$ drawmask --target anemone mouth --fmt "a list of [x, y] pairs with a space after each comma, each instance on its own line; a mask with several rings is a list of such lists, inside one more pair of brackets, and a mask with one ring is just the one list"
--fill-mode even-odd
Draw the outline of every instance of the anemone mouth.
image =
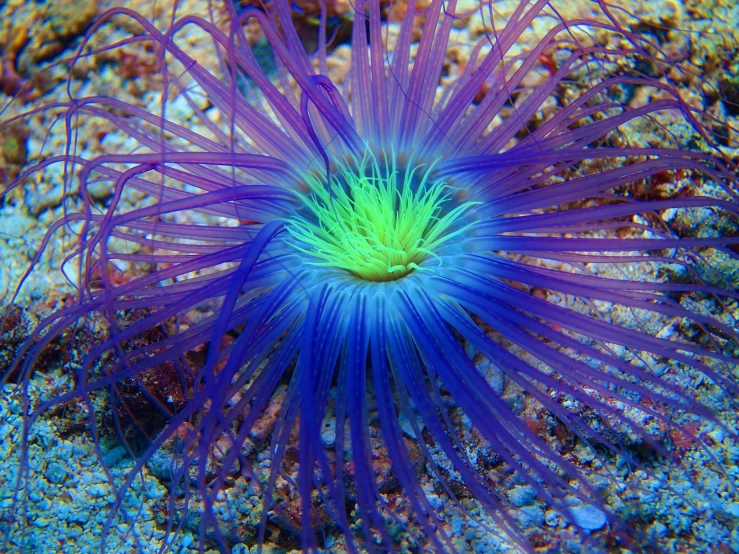
[[434, 258], [441, 263], [438, 251], [445, 242], [463, 232], [472, 224], [464, 217], [475, 202], [458, 202], [458, 189], [433, 176], [434, 162], [429, 164], [409, 162], [402, 167], [394, 153], [383, 152], [379, 157], [367, 149], [360, 161], [339, 164], [328, 178], [311, 175], [305, 177], [310, 192], [301, 196], [302, 209], [288, 220], [286, 228], [290, 236], [287, 243], [310, 258], [305, 262], [311, 265], [343, 269], [359, 279], [370, 282], [383, 282], [399, 280], [416, 271], [433, 271], [427, 261]]

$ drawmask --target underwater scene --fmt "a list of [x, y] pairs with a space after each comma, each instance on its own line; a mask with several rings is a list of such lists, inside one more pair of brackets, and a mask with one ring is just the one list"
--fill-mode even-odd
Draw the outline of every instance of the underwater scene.
[[0, 0], [0, 553], [572, 553], [738, 553], [739, 547], [739, 8], [733, 0], [228, 0]]

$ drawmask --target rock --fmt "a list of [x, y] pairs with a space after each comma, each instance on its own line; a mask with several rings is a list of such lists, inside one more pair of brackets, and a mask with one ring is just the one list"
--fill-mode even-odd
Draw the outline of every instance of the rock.
[[537, 506], [525, 506], [520, 509], [518, 513], [518, 521], [523, 529], [531, 527], [539, 528], [543, 526], [545, 521], [545, 515], [543, 510]]
[[573, 519], [574, 523], [583, 529], [593, 531], [600, 529], [606, 524], [607, 520], [605, 513], [593, 506], [587, 505], [580, 505], [569, 508], [569, 511]]
[[279, 415], [286, 397], [287, 387], [283, 385], [276, 388], [262, 415], [257, 419], [249, 433], [249, 437], [253, 442], [258, 443], [264, 442], [270, 437], [279, 417]]
[[531, 505], [536, 497], [536, 491], [531, 485], [516, 485], [508, 493], [509, 501], [516, 507], [521, 507]]
[[127, 453], [125, 448], [123, 445], [119, 445], [104, 453], [103, 462], [106, 467], [110, 468], [116, 465]]
[[60, 464], [55, 462], [50, 464], [45, 471], [45, 476], [48, 481], [55, 484], [62, 484], [67, 477], [67, 470]]
[[503, 373], [500, 369], [485, 358], [482, 358], [474, 364], [481, 375], [485, 377], [485, 379], [497, 396], [501, 396], [503, 393], [505, 385], [505, 377]]
[[739, 115], [739, 77], [733, 76], [727, 76], [720, 80], [719, 81], [719, 93], [723, 104], [728, 114], [734, 116]]

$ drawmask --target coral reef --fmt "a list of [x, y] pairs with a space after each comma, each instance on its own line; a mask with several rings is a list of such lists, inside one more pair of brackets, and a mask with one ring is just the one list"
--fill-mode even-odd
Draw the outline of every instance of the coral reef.
[[[480, 5], [473, 3], [320, 3], [295, 6], [279, 0], [269, 4], [222, 6], [211, 17], [155, 15], [156, 24], [130, 9], [114, 9], [85, 40], [88, 56], [70, 61], [69, 96], [16, 117], [26, 96], [7, 78], [18, 98], [1, 116], [3, 129], [27, 129], [32, 164], [2, 191], [4, 216], [51, 230], [13, 260], [36, 269], [12, 274], [24, 287], [7, 297], [41, 314], [35, 330], [22, 309], [10, 305], [2, 316], [0, 426], [0, 516], [6, 549], [247, 552], [261, 544], [305, 551], [417, 550], [493, 552], [540, 549], [551, 552], [640, 548], [709, 552], [710, 540], [739, 549], [737, 442], [737, 187], [729, 93], [715, 71], [701, 82], [694, 58], [700, 48], [676, 29], [693, 23], [673, 1], [661, 12], [643, 4], [629, 12], [580, 17], [580, 3], [556, 12], [545, 2]], [[330, 42], [334, 16], [350, 24], [351, 47]], [[10, 143], [4, 156], [20, 166], [27, 156], [23, 142]], [[48, 272], [58, 276], [44, 289], [33, 279]]]

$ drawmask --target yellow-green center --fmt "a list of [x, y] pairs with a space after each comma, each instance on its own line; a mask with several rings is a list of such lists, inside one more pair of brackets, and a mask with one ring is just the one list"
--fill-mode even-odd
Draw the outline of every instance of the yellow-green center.
[[450, 201], [455, 189], [443, 181], [433, 181], [430, 177], [434, 164], [413, 166], [402, 172], [398, 170], [394, 156], [382, 156], [386, 163], [381, 164], [371, 153], [367, 153], [362, 161], [352, 167], [340, 167], [331, 178], [331, 187], [326, 186], [326, 181], [314, 176], [305, 178], [311, 192], [303, 198], [309, 215], [296, 216], [289, 221], [287, 228], [292, 246], [312, 257], [311, 265], [341, 268], [364, 280], [381, 282], [399, 279], [416, 270], [428, 269], [421, 266], [422, 261], [437, 255], [433, 252], [443, 243], [463, 231], [465, 227], [453, 229], [455, 220], [474, 203], [468, 202], [457, 206], [442, 215], [446, 203]]

